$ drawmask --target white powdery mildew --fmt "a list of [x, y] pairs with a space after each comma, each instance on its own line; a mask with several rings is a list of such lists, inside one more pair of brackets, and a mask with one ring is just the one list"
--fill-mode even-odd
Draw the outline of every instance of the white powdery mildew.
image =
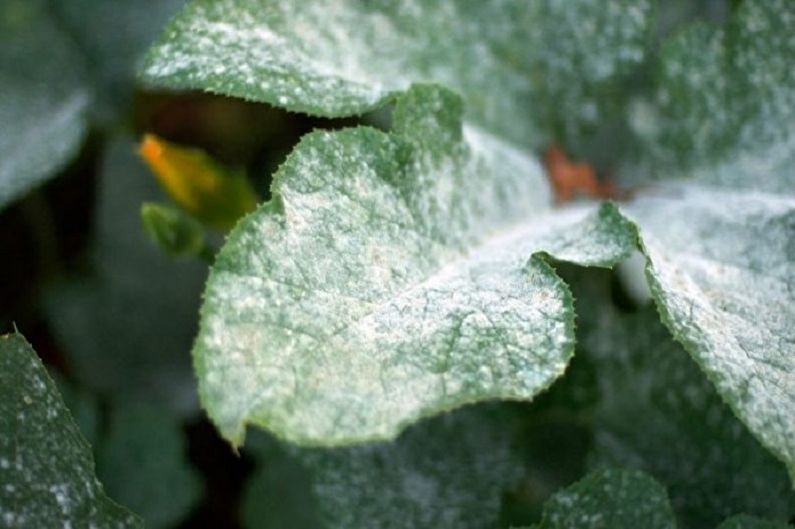
[[132, 528], [141, 526], [134, 517], [108, 500], [95, 477], [89, 448], [66, 410], [54, 386], [32, 349], [19, 334], [0, 337], [0, 426], [5, 434], [0, 437], [0, 515], [6, 529], [34, 527], [86, 527], [94, 523], [103, 527]]
[[[355, 440], [390, 438], [415, 419], [473, 401], [495, 398], [529, 399], [563, 372], [572, 348], [572, 316], [567, 289], [543, 261], [529, 259], [538, 250], [554, 250], [575, 261], [597, 264], [621, 258], [627, 250], [619, 245], [592, 245], [593, 228], [603, 225], [600, 217], [581, 222], [594, 208], [584, 207], [544, 214], [549, 193], [537, 162], [486, 134], [467, 127], [464, 141], [434, 152], [419, 139], [390, 136], [367, 128], [311, 135], [302, 142], [275, 178], [281, 208], [255, 213], [232, 234], [213, 271], [206, 290], [202, 324], [195, 352], [203, 402], [223, 434], [240, 443], [246, 422], [255, 422], [295, 442], [338, 444]], [[446, 112], [441, 92], [419, 87], [413, 94], [417, 109], [402, 108], [400, 117], [434, 135], [456, 139], [456, 128], [446, 128], [425, 113]], [[407, 140], [415, 147], [410, 161], [397, 165]]]
[[630, 208], [630, 214], [638, 223], [651, 265], [650, 269], [658, 300], [668, 317], [668, 325], [701, 366], [728, 404], [764, 445], [786, 463], [791, 475], [795, 476], [795, 335], [794, 248], [795, 200], [760, 193], [721, 191], [684, 185], [672, 187], [672, 195], [641, 200]]
[[311, 469], [313, 490], [327, 529], [345, 529], [371, 527], [389, 527], [395, 529], [425, 527], [466, 529], [488, 527], [498, 519], [503, 491], [517, 484], [523, 473], [524, 461], [513, 445], [517, 435], [518, 415], [490, 406], [479, 406], [465, 409], [420, 423], [406, 432], [393, 442], [329, 451], [303, 451], [298, 454]]
[[[530, 3], [453, 1], [432, 3], [413, 1], [367, 4], [346, 0], [328, 0], [308, 2], [276, 2], [265, 0], [201, 0], [190, 4], [150, 53], [143, 72], [145, 80], [158, 86], [207, 89], [229, 95], [264, 101], [293, 110], [329, 115], [343, 115], [370, 110], [388, 95], [420, 82], [437, 82], [462, 94], [468, 105], [468, 120], [521, 145], [538, 144], [546, 139], [543, 130], [551, 123], [540, 123], [539, 108], [564, 99], [560, 116], [585, 116], [592, 122], [598, 117], [600, 102], [593, 98], [594, 86], [608, 83], [642, 59], [651, 9], [649, 0], [571, 1], [548, 0]], [[515, 120], [516, 111], [525, 109], [529, 119]]]

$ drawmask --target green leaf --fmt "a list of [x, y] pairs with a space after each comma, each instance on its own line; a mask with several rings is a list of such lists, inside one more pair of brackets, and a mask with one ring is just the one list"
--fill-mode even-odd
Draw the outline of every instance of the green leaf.
[[643, 60], [652, 18], [652, 2], [645, 0], [576, 0], [510, 1], [386, 2], [326, 1], [288, 3], [269, 0], [194, 0], [178, 15], [148, 55], [141, 77], [149, 86], [177, 89], [201, 89], [271, 104], [291, 110], [326, 116], [356, 115], [383, 105], [383, 100], [417, 82], [437, 82], [461, 93], [467, 104], [467, 118], [480, 127], [520, 144], [537, 146], [549, 140], [553, 127], [564, 133], [595, 124], [610, 106], [615, 82]]
[[133, 514], [111, 501], [104, 493], [101, 485], [95, 476], [91, 450], [65, 407], [56, 387], [31, 347], [20, 334], [0, 336], [0, 429], [3, 433], [0, 437], [0, 523], [7, 529], [30, 529], [46, 527], [76, 527], [141, 528], [142, 524]]
[[207, 250], [204, 231], [201, 225], [195, 220], [182, 211], [169, 205], [152, 202], [144, 202], [141, 206], [141, 219], [142, 227], [152, 243], [169, 256], [176, 257], [188, 258], [206, 254]]
[[93, 84], [97, 87], [96, 96], [91, 109], [93, 118], [106, 122], [125, 110], [131, 100], [134, 86], [134, 73], [146, 50], [171, 17], [178, 11], [184, 0], [116, 0], [109, 2], [102, 0], [70, 0], [66, 1], [51, 1], [49, 5], [53, 15], [74, 40], [88, 63]]
[[[604, 286], [609, 286], [609, 278], [600, 277], [593, 273], [575, 275], [572, 291], [579, 301], [577, 305], [579, 338], [578, 350], [563, 385], [590, 380], [594, 388], [583, 401], [595, 433], [591, 463], [601, 466], [627, 466], [645, 471], [666, 485], [675, 511], [682, 527], [713, 527], [727, 516], [741, 512], [785, 519], [795, 513], [795, 499], [784, 466], [764, 449], [731, 412], [695, 363], [670, 336], [651, 306], [632, 314], [621, 314], [612, 304]], [[553, 390], [568, 393], [577, 388], [556, 386]]]
[[[440, 529], [478, 529], [497, 526], [505, 493], [520, 482], [525, 464], [517, 447], [521, 442], [521, 422], [526, 409], [515, 404], [488, 404], [459, 410], [414, 425], [393, 442], [337, 449], [290, 449], [293, 459], [302, 465], [310, 483], [309, 493], [303, 497], [304, 510], [313, 512], [313, 528], [338, 529], [390, 528], [395, 529], [433, 528]], [[272, 449], [262, 461], [263, 468], [256, 477], [248, 497], [250, 512], [255, 504], [281, 498], [283, 486], [269, 477], [268, 455], [273, 455]], [[270, 517], [269, 513], [261, 511], [261, 518], [249, 518], [248, 528], [259, 528]], [[282, 527], [295, 527], [293, 520], [286, 520]], [[269, 481], [272, 485], [268, 491], [260, 481]]]
[[132, 508], [146, 520], [148, 527], [153, 529], [172, 527], [183, 518], [196, 503], [202, 490], [199, 475], [189, 465], [185, 456], [185, 444], [179, 424], [171, 414], [150, 406], [134, 405], [124, 405], [113, 410], [110, 422], [110, 430], [97, 451], [97, 471], [109, 493]]
[[717, 529], [792, 529], [792, 525], [781, 522], [772, 521], [746, 515], [739, 515], [729, 519], [720, 524]]
[[4, 207], [44, 181], [71, 159], [81, 144], [87, 128], [85, 116], [90, 97], [90, 90], [84, 79], [84, 64], [69, 39], [50, 18], [46, 8], [40, 0], [4, 0], [0, 8], [0, 32], [3, 36], [3, 43], [0, 47], [0, 208]]
[[56, 337], [63, 346], [67, 361], [77, 379], [105, 396], [148, 400], [180, 413], [194, 413], [197, 408], [196, 390], [190, 363], [190, 351], [200, 293], [207, 268], [198, 262], [173, 263], [148, 241], [140, 226], [140, 207], [142, 202], [163, 197], [153, 178], [135, 154], [135, 144], [130, 138], [120, 137], [109, 144], [102, 162], [97, 211], [95, 218], [96, 233], [91, 255], [91, 274], [87, 277], [75, 277], [49, 288], [45, 297], [46, 316]]
[[664, 322], [700, 366], [727, 404], [763, 445], [787, 465], [791, 477], [795, 481], [795, 371], [795, 290], [795, 206], [793, 197], [754, 192], [701, 187], [695, 183], [662, 187], [633, 202], [624, 210], [638, 225], [643, 246], [650, 262], [647, 272], [652, 292]]
[[646, 158], [640, 167], [633, 167], [626, 171], [629, 175], [648, 174], [665, 178], [681, 172], [708, 181], [740, 187], [764, 188], [791, 193], [795, 186], [795, 147], [795, 71], [791, 66], [795, 51], [795, 41], [790, 37], [795, 31], [795, 4], [787, 0], [743, 1], [723, 27], [703, 24], [691, 27], [666, 43], [659, 58], [654, 92], [650, 98], [638, 100], [631, 119], [636, 133], [642, 139]]
[[392, 438], [406, 425], [421, 417], [485, 399], [530, 399], [562, 374], [573, 348], [573, 317], [569, 291], [538, 252], [546, 251], [561, 259], [596, 266], [609, 266], [627, 256], [635, 246], [635, 233], [613, 206], [583, 206], [545, 213], [548, 196], [541, 172], [532, 159], [459, 125], [460, 101], [450, 93], [434, 87], [418, 85], [397, 102], [391, 135], [367, 127], [307, 135], [276, 174], [272, 200], [242, 221], [232, 232], [214, 264], [205, 292], [200, 329], [194, 351], [202, 402], [223, 435], [237, 445], [242, 441], [247, 422], [263, 426], [285, 439], [304, 444], [337, 445], [357, 441]]
[[555, 494], [545, 505], [541, 522], [532, 529], [633, 529], [641, 527], [651, 529], [675, 529], [676, 525], [673, 513], [664, 487], [647, 475], [639, 471], [616, 469], [607, 469], [592, 473], [573, 485]]

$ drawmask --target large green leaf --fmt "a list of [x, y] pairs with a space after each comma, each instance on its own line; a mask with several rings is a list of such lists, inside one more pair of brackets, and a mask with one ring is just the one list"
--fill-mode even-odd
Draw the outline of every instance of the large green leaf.
[[676, 524], [664, 486], [642, 472], [618, 469], [606, 469], [590, 474], [580, 481], [555, 494], [545, 505], [541, 522], [531, 529], [632, 529], [641, 527], [651, 529], [675, 529]]
[[139, 528], [143, 525], [136, 517], [107, 498], [95, 476], [91, 450], [64, 405], [54, 383], [30, 346], [20, 334], [0, 336], [0, 462], [0, 525], [9, 529], [36, 529], [46, 527], [76, 527]]
[[0, 6], [0, 33], [3, 37], [0, 47], [0, 209], [48, 178], [73, 156], [81, 144], [87, 128], [85, 116], [90, 97], [90, 90], [84, 79], [84, 63], [69, 39], [50, 18], [46, 8], [40, 0], [4, 0]]
[[741, 512], [785, 520], [795, 512], [795, 500], [784, 466], [764, 449], [731, 412], [695, 363], [670, 336], [651, 306], [632, 314], [621, 314], [610, 301], [608, 276], [604, 271], [573, 275], [572, 291], [578, 301], [578, 350], [563, 384], [552, 391], [567, 396], [591, 386], [577, 407], [583, 407], [595, 434], [591, 462], [600, 466], [626, 466], [642, 469], [666, 485], [681, 527], [713, 527], [727, 516]]
[[269, 0], [199, 0], [191, 2], [170, 26], [149, 55], [141, 75], [150, 86], [184, 89], [200, 89], [268, 103], [292, 110], [328, 116], [355, 115], [379, 106], [392, 93], [403, 90], [415, 82], [439, 82], [462, 93], [467, 104], [467, 118], [488, 130], [521, 144], [538, 145], [549, 138], [552, 127], [574, 132], [582, 126], [597, 123], [613, 95], [612, 84], [643, 59], [652, 10], [649, 0], [561, 0], [472, 2], [465, 0], [441, 2], [340, 1], [280, 2]]
[[[239, 442], [246, 422], [259, 423], [295, 441], [332, 443], [392, 436], [406, 421], [482, 397], [529, 398], [552, 379], [549, 351], [567, 349], [543, 327], [522, 328], [527, 341], [504, 342], [507, 321], [515, 325], [540, 312], [551, 321], [569, 318], [563, 304], [550, 312], [549, 299], [536, 297], [539, 278], [551, 282], [538, 259], [531, 259], [532, 277], [516, 284], [516, 270], [492, 268], [488, 280], [467, 270], [466, 288], [447, 286], [442, 300], [408, 304], [406, 297], [437, 289], [439, 271], [449, 286], [462, 278], [454, 274], [479, 260], [524, 259], [546, 246], [501, 238], [514, 252], [500, 257], [490, 236], [508, 226], [544, 226], [545, 237], [568, 249], [562, 259], [605, 264], [622, 254], [633, 230], [616, 217], [610, 221], [625, 228], [619, 241], [575, 229], [571, 209], [533, 218], [549, 198], [527, 182], [539, 175], [530, 159], [499, 144], [483, 130], [524, 145], [536, 145], [549, 121], [528, 110], [528, 97], [551, 111], [557, 132], [573, 129], [559, 116], [589, 116], [589, 107], [601, 108], [599, 94], [641, 59], [647, 14], [645, 4], [571, 2], [495, 3], [476, 8], [464, 3], [433, 9], [354, 8], [346, 3], [280, 8], [266, 2], [240, 1], [190, 3], [150, 54], [143, 77], [158, 86], [201, 88], [324, 115], [354, 114], [383, 104], [384, 98], [417, 79], [433, 79], [461, 92], [467, 108], [464, 142], [457, 144], [446, 112], [416, 90], [398, 98], [394, 130], [388, 137], [365, 129], [308, 136], [276, 177], [275, 201], [246, 220], [231, 237], [210, 280], [196, 355], [204, 402], [225, 435]], [[623, 210], [639, 225], [654, 295], [667, 325], [715, 384], [720, 395], [760, 441], [795, 472], [795, 387], [792, 197], [733, 191], [731, 187], [791, 191], [794, 172], [786, 162], [792, 121], [792, 6], [784, 1], [741, 3], [724, 34], [696, 28], [678, 38], [705, 44], [694, 53], [678, 39], [664, 49], [656, 104], [635, 100], [632, 120], [640, 135], [660, 142], [663, 162], [668, 137], [687, 140], [672, 147], [702, 179], [730, 188], [670, 187], [645, 192]], [[600, 35], [612, 36], [612, 22], [627, 30], [594, 56]], [[466, 311], [488, 298], [485, 323]], [[405, 220], [395, 223], [396, 197], [405, 201]], [[523, 307], [512, 304], [524, 288], [533, 293]], [[528, 123], [514, 128], [515, 114], [527, 111]], [[479, 46], [471, 31], [481, 32], [487, 45]], [[433, 244], [418, 241], [417, 232], [430, 235]], [[425, 311], [446, 304], [450, 312]], [[612, 241], [621, 252], [599, 246]], [[507, 350], [511, 370], [502, 371]], [[406, 236], [405, 225], [420, 226]]]
[[546, 213], [547, 190], [538, 166], [522, 154], [459, 125], [460, 101], [448, 92], [431, 86], [416, 86], [398, 100], [391, 135], [367, 128], [310, 134], [304, 138], [274, 178], [274, 199], [235, 227], [214, 266], [206, 288], [200, 328], [194, 352], [202, 402], [223, 435], [235, 443], [242, 442], [246, 423], [258, 424], [293, 442], [327, 445], [391, 437], [418, 418], [469, 403], [492, 398], [530, 399], [562, 373], [573, 350], [573, 316], [569, 291], [538, 252], [587, 265], [609, 266], [627, 256], [635, 244], [635, 233], [613, 208], [576, 207]]
[[795, 269], [795, 203], [794, 197], [703, 187], [696, 184], [668, 185], [636, 200], [624, 209], [637, 222], [644, 250], [650, 262], [647, 272], [651, 288], [664, 322], [701, 367], [725, 401], [761, 442], [788, 466], [791, 477], [795, 479], [795, 379]]
[[[521, 451], [517, 448], [522, 442], [522, 420], [527, 410], [522, 406], [502, 403], [474, 406], [417, 423], [392, 442], [336, 449], [289, 449], [294, 466], [300, 463], [306, 476], [303, 481], [304, 494], [292, 500], [306, 517], [303, 527], [334, 529], [470, 529], [497, 528], [504, 495], [519, 482], [525, 469]], [[266, 452], [260, 449], [262, 466], [247, 497], [247, 519], [249, 528], [270, 527], [275, 521], [267, 505], [277, 503], [284, 508], [283, 497], [299, 493], [298, 482], [275, 481], [271, 460], [276, 452], [269, 446]], [[292, 518], [281, 520], [281, 527], [296, 527], [294, 513]], [[287, 495], [284, 489], [291, 486], [293, 494]]]
[[753, 0], [741, 2], [734, 15], [721, 27], [704, 24], [691, 27], [666, 43], [659, 57], [654, 91], [650, 98], [640, 99], [633, 105], [631, 123], [644, 144], [645, 162], [639, 167], [632, 167], [624, 176], [631, 180], [648, 173], [665, 179], [682, 171], [706, 180], [741, 187], [752, 186], [790, 192], [795, 188], [795, 96], [795, 42], [791, 37], [795, 32], [795, 4], [788, 0]]

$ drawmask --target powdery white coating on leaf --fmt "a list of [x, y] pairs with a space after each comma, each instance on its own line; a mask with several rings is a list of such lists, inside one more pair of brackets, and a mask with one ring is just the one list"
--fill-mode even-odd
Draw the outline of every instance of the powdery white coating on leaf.
[[85, 114], [90, 98], [89, 90], [82, 78], [82, 62], [66, 36], [48, 17], [44, 6], [35, 1], [7, 0], [0, 5], [0, 32], [3, 36], [3, 44], [0, 48], [0, 207], [5, 206], [48, 178], [73, 156], [81, 143], [86, 131]]
[[787, 465], [791, 477], [795, 479], [795, 320], [795, 199], [758, 192], [721, 190], [690, 185], [664, 187], [656, 196], [651, 194], [634, 202], [625, 211], [639, 226], [641, 239], [650, 262], [648, 270], [652, 291], [668, 327], [700, 365], [725, 401], [761, 442]]
[[521, 411], [504, 405], [490, 404], [470, 407], [421, 422], [413, 426], [392, 442], [330, 450], [292, 450], [311, 472], [312, 490], [325, 529], [480, 529], [494, 526], [499, 519], [503, 495], [521, 480], [526, 464], [516, 445], [521, 442]]
[[0, 508], [0, 526], [9, 529], [36, 529], [46, 527], [89, 527], [122, 529], [143, 527], [136, 517], [107, 498], [95, 476], [91, 450], [65, 407], [55, 386], [31, 347], [20, 334], [0, 337], [0, 432]]
[[592, 473], [576, 483], [557, 493], [545, 503], [541, 522], [531, 529], [633, 529], [642, 527], [648, 529], [676, 529], [676, 522], [665, 489], [662, 485], [644, 473], [632, 470], [607, 469]]
[[[463, 94], [467, 104], [468, 120], [515, 143], [537, 145], [547, 140], [556, 117], [547, 116], [544, 109], [557, 105], [561, 116], [579, 116], [590, 126], [599, 118], [606, 87], [643, 60], [652, 9], [649, 0], [546, 0], [527, 2], [512, 0], [423, 2], [418, 0], [362, 2], [347, 0], [329, 0], [306, 2], [277, 2], [270, 0], [195, 0], [177, 17], [151, 51], [142, 70], [142, 79], [151, 86], [184, 89], [200, 89], [265, 102], [291, 110], [330, 116], [350, 115], [370, 110], [391, 94], [404, 90], [414, 82], [438, 82]], [[568, 118], [567, 129], [580, 127], [578, 118]], [[516, 119], [517, 111], [526, 113], [526, 119]]]
[[335, 444], [393, 437], [406, 425], [423, 416], [488, 398], [529, 399], [561, 375], [573, 349], [573, 317], [568, 289], [536, 252], [546, 250], [561, 258], [589, 265], [608, 266], [628, 255], [636, 242], [633, 229], [613, 208], [578, 207], [547, 213], [548, 190], [537, 163], [494, 141], [474, 147], [478, 133], [461, 133], [456, 100], [450, 93], [430, 86], [413, 87], [398, 103], [392, 135], [365, 128], [315, 133], [305, 137], [276, 176], [273, 201], [245, 219], [231, 234], [212, 271], [205, 293], [201, 326], [194, 353], [203, 404], [225, 437], [241, 443], [246, 422], [260, 425], [291, 441], [307, 444]]
[[664, 46], [660, 57], [656, 91], [650, 100], [640, 101], [630, 111], [630, 119], [637, 134], [642, 138], [648, 158], [643, 161], [645, 172], [635, 168], [625, 171], [630, 180], [634, 174], [649, 172], [667, 179], [672, 170], [708, 182], [738, 188], [765, 189], [777, 192], [791, 192], [795, 187], [794, 155], [795, 133], [795, 71], [792, 67], [795, 56], [795, 3], [788, 0], [755, 0], [742, 3], [723, 28], [698, 24], [679, 34]]
[[600, 466], [627, 466], [645, 471], [665, 484], [682, 528], [714, 527], [727, 516], [741, 511], [786, 520], [795, 512], [795, 496], [784, 466], [759, 443], [723, 402], [712, 385], [685, 351], [672, 338], [652, 306], [627, 315], [610, 303], [610, 278], [598, 283], [589, 275], [571, 286], [577, 300], [578, 352], [567, 374], [567, 384], [586, 379], [595, 381], [594, 394], [585, 404], [592, 413], [595, 439], [589, 461]]

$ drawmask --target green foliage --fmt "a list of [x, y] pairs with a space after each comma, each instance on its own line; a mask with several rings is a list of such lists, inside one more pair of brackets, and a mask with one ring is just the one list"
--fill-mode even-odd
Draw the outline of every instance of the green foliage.
[[105, 496], [101, 485], [94, 474], [94, 466], [90, 448], [64, 405], [55, 385], [31, 347], [20, 334], [0, 336], [0, 432], [0, 509], [0, 517], [3, 527], [14, 529], [60, 526], [65, 527], [88, 527], [143, 528], [140, 520]]
[[84, 78], [85, 66], [84, 61], [67, 36], [54, 22], [48, 13], [43, 1], [9, 0], [0, 5], [0, 32], [3, 36], [3, 42], [0, 46], [0, 121], [3, 132], [0, 136], [0, 209], [18, 198], [50, 176], [73, 157], [87, 131], [86, 115], [92, 91]]
[[676, 525], [670, 505], [663, 486], [645, 474], [635, 471], [609, 469], [596, 472], [587, 476], [577, 483], [557, 493], [545, 504], [542, 519], [533, 529], [627, 529], [639, 527], [658, 529], [674, 529]]
[[[795, 516], [795, 70], [795, 4], [788, 0], [566, 0], [450, 2], [211, 0], [180, 1], [6, 0], [0, 9], [0, 209], [0, 244], [11, 256], [0, 260], [0, 276], [26, 277], [20, 314], [0, 308], [1, 321], [20, 321], [47, 362], [97, 455], [97, 471], [112, 496], [139, 513], [151, 527], [194, 526], [209, 512], [228, 511], [214, 526], [240, 520], [248, 527], [366, 528], [657, 527], [779, 528]], [[138, 519], [106, 499], [95, 476], [90, 452], [30, 345], [15, 333], [0, 340], [0, 525], [14, 527], [140, 526]], [[250, 426], [257, 426], [242, 454], [257, 467], [249, 478], [212, 467], [246, 467], [218, 448], [196, 414], [199, 401], [221, 436], [239, 450]], [[581, 164], [543, 173], [540, 151], [555, 144]], [[59, 172], [66, 177], [17, 205], [18, 200]], [[169, 260], [163, 254], [203, 257], [206, 262]], [[607, 183], [589, 181], [588, 159]], [[225, 241], [193, 219], [228, 233]], [[164, 204], [155, 177], [175, 204]], [[76, 207], [59, 193], [83, 196]]]

